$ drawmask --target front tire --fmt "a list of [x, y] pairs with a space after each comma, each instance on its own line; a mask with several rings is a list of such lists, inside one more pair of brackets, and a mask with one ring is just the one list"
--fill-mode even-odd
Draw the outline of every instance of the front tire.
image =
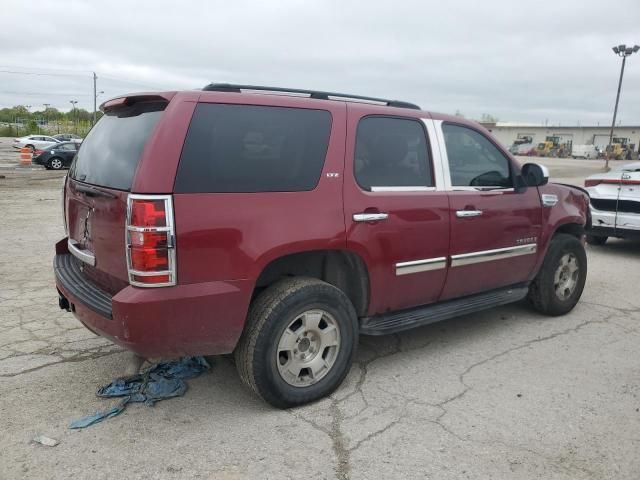
[[576, 237], [566, 234], [556, 234], [552, 239], [541, 269], [529, 288], [528, 300], [536, 310], [546, 315], [555, 316], [566, 314], [574, 308], [581, 296], [586, 281], [587, 269], [587, 260], [585, 250], [581, 242]]
[[280, 281], [266, 289], [252, 302], [245, 329], [234, 353], [237, 368], [243, 382], [258, 395], [276, 408], [287, 408], [308, 403], [329, 395], [342, 383], [350, 368], [356, 351], [358, 336], [358, 324], [354, 307], [343, 292], [330, 284], [314, 278], [296, 277]]

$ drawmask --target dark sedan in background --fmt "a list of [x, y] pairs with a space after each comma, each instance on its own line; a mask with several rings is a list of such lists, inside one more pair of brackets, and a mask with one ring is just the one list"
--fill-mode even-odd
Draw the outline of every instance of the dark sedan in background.
[[32, 160], [32, 163], [44, 166], [47, 169], [51, 169], [58, 170], [64, 168], [68, 168], [77, 152], [79, 145], [73, 142], [64, 142], [36, 151]]

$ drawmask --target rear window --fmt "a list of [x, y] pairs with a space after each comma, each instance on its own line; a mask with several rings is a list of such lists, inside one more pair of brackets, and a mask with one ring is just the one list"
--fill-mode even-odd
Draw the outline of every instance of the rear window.
[[90, 131], [81, 146], [70, 170], [70, 177], [76, 180], [104, 187], [122, 190], [130, 190], [135, 172], [144, 146], [167, 104], [163, 102], [140, 102], [128, 107], [120, 108], [105, 114]]
[[258, 192], [271, 191], [306, 191], [314, 189], [319, 180], [327, 150], [331, 127], [331, 115], [328, 111], [293, 108], [216, 104], [199, 104], [192, 119], [184, 146], [175, 184], [176, 193]]

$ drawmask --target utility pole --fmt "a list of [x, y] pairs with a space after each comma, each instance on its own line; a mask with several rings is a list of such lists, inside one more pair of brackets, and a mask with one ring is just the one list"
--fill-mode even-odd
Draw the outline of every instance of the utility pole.
[[44, 112], [45, 118], [45, 123], [48, 129], [48, 109], [50, 105], [49, 103], [45, 103], [43, 104], [45, 108]]
[[95, 72], [91, 72], [93, 73], [93, 101], [94, 99], [93, 106], [93, 124], [94, 126], [97, 120], [97, 76]]
[[605, 169], [609, 170], [609, 158], [613, 152], [612, 143], [620, 95], [622, 82], [626, 61], [626, 57], [640, 50], [640, 46], [636, 45], [633, 47], [626, 47], [626, 45], [622, 44], [621, 45], [612, 47], [613, 52], [622, 58], [622, 62], [614, 111], [612, 123], [610, 131], [609, 146], [607, 150]]

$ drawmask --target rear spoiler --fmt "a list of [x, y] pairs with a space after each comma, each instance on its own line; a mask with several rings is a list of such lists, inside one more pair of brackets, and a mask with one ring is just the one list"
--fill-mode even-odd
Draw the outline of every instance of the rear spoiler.
[[136, 93], [114, 98], [106, 101], [101, 104], [99, 108], [103, 113], [109, 110], [115, 109], [123, 107], [128, 107], [141, 102], [168, 102], [175, 96], [176, 92], [160, 92], [158, 93]]

